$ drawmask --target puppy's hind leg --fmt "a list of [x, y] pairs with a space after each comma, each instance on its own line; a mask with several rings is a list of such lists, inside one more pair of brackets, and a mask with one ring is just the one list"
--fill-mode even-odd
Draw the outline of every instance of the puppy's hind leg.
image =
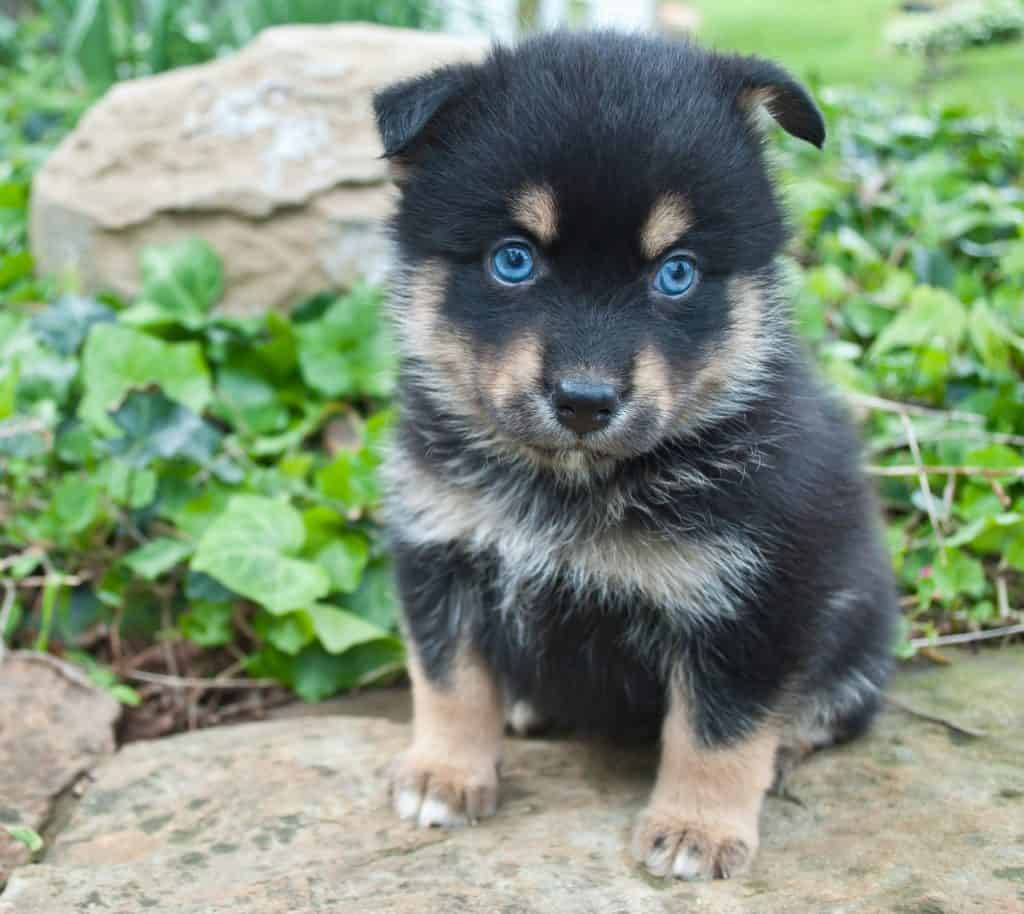
[[506, 701], [505, 720], [506, 728], [512, 735], [522, 738], [529, 738], [543, 735], [551, 728], [551, 722], [546, 718], [526, 699], [517, 698]]

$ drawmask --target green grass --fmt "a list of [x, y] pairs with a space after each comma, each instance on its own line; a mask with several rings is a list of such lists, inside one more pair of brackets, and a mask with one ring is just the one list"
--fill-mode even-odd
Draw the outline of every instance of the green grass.
[[[883, 37], [886, 24], [898, 11], [898, 0], [776, 0], [705, 0], [697, 4], [704, 18], [699, 37], [714, 47], [770, 56], [788, 66], [797, 76], [817, 84], [854, 86], [865, 89], [892, 87], [904, 90], [919, 88], [923, 67], [919, 59], [888, 47]], [[1022, 106], [1021, 75], [1024, 70], [1024, 42], [971, 50], [951, 56], [946, 74], [925, 91], [941, 103], [962, 103], [993, 109], [1007, 103]]]

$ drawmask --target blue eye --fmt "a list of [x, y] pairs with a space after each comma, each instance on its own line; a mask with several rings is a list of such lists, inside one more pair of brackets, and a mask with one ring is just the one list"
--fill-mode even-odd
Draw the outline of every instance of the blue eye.
[[532, 250], [528, 243], [516, 241], [503, 244], [495, 249], [491, 257], [491, 271], [495, 278], [502, 283], [511, 284], [517, 284], [525, 282], [532, 278], [535, 272], [535, 260]]
[[657, 291], [672, 297], [678, 297], [683, 295], [693, 287], [697, 278], [697, 270], [694, 262], [691, 257], [681, 254], [673, 254], [664, 261], [658, 271], [654, 284]]

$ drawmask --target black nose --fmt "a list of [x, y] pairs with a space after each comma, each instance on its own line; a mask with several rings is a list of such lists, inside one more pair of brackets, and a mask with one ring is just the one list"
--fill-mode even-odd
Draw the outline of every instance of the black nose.
[[602, 428], [608, 425], [619, 403], [619, 399], [615, 389], [611, 384], [580, 379], [566, 379], [558, 382], [554, 387], [553, 402], [558, 420], [563, 426], [582, 436]]

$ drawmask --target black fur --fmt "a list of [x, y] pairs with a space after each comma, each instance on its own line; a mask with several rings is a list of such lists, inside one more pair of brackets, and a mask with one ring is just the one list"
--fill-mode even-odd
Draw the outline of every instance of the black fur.
[[[860, 472], [858, 443], [848, 421], [817, 383], [793, 334], [773, 263], [785, 240], [784, 220], [762, 157], [763, 136], [747, 109], [751, 91], [764, 90], [771, 116], [787, 131], [820, 147], [825, 125], [809, 94], [780, 68], [760, 59], [711, 54], [689, 44], [606, 33], [548, 35], [492, 54], [483, 64], [446, 69], [379, 94], [375, 105], [386, 154], [403, 163], [402, 200], [394, 225], [401, 265], [394, 279], [397, 322], [409, 319], [417, 277], [428, 268], [444, 276], [437, 314], [478, 377], [526, 331], [543, 342], [540, 377], [524, 379], [512, 402], [495, 403], [483, 385], [468, 394], [418, 331], [403, 341], [401, 417], [391, 482], [390, 521], [407, 630], [429, 676], [444, 684], [458, 644], [469, 640], [511, 698], [524, 698], [555, 722], [618, 736], [655, 736], [672, 676], [685, 681], [697, 734], [707, 746], [730, 745], [775, 712], [819, 742], [856, 735], [871, 721], [888, 669], [896, 599], [872, 496]], [[583, 363], [615, 381], [633, 410], [623, 427], [574, 443], [544, 419], [545, 396], [555, 378]], [[525, 233], [510, 215], [510, 202], [524, 186], [548, 187], [558, 204], [558, 238], [547, 247], [534, 239], [544, 271], [529, 288], [504, 289], [488, 276], [485, 259], [497, 241]], [[651, 292], [652, 264], [637, 241], [653, 205], [668, 192], [686, 200], [695, 220], [678, 245], [694, 254], [701, 284], [684, 302], [666, 302]], [[640, 350], [654, 350], [669, 367], [673, 412], [667, 425], [631, 385]], [[747, 277], [760, 304], [754, 342], [739, 336], [735, 279]], [[689, 381], [720, 363], [729, 381], [693, 395]], [[678, 591], [672, 587], [671, 550], [680, 553]], [[690, 576], [710, 564], [709, 580]]]

